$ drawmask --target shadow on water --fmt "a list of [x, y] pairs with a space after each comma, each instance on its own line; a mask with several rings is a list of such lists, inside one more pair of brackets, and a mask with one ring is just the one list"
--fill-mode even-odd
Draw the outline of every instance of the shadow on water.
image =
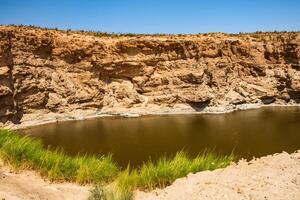
[[229, 154], [234, 150], [235, 155], [240, 158], [251, 159], [253, 156], [258, 157], [265, 155], [283, 151], [292, 152], [300, 148], [300, 108], [295, 107], [279, 108], [265, 108], [253, 110], [242, 111], [226, 114], [175, 115], [157, 116], [148, 116], [137, 118], [130, 118], [110, 117], [81, 121], [64, 122], [35, 127], [29, 129], [23, 130], [23, 134], [29, 134], [34, 137], [40, 138], [46, 146], [61, 147], [66, 152], [71, 155], [75, 155], [79, 153], [96, 154], [113, 154], [113, 158], [122, 166], [126, 166], [129, 162], [135, 166], [149, 159], [155, 160], [163, 155], [174, 155], [178, 150], [185, 149], [192, 157], [207, 149], [214, 149], [215, 153], [225, 154]]

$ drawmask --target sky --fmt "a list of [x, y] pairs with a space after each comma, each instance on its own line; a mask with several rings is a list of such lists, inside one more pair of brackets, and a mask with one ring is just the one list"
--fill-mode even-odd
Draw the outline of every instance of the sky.
[[264, 31], [300, 31], [300, 0], [50, 0], [0, 0], [0, 24], [34, 25], [44, 27], [64, 29], [101, 31], [105, 32], [126, 33], [194, 33], [217, 32], [225, 32], [230, 33]]

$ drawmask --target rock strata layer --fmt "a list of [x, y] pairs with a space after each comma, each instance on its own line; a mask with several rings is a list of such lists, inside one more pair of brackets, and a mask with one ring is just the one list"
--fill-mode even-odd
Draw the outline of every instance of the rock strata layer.
[[25, 123], [34, 120], [46, 121], [51, 115], [55, 120], [60, 116], [72, 116], [78, 118], [106, 113], [143, 113], [178, 110], [199, 112], [218, 107], [227, 108], [247, 104], [257, 104], [262, 105], [269, 104], [292, 105], [300, 103], [300, 33], [276, 33], [226, 34], [219, 33], [192, 35], [156, 35], [108, 36], [100, 37], [85, 33], [50, 30], [26, 27], [0, 26], [0, 122], [4, 125]]

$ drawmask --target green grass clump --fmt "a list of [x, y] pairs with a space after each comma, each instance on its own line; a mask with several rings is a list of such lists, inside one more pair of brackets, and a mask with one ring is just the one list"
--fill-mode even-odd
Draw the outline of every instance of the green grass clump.
[[233, 154], [226, 156], [219, 156], [208, 151], [204, 152], [193, 159], [189, 158], [184, 151], [180, 151], [172, 158], [163, 157], [156, 162], [149, 161], [143, 164], [140, 168], [136, 169], [131, 169], [128, 167], [124, 170], [119, 173], [114, 183], [110, 186], [96, 186], [91, 192], [90, 200], [128, 200], [132, 199], [133, 195], [133, 191], [136, 189], [149, 190], [153, 189], [157, 187], [162, 188], [173, 183], [177, 179], [185, 176], [190, 173], [195, 173], [200, 171], [209, 170], [213, 170], [218, 168], [227, 167], [234, 158]]
[[114, 184], [106, 186], [100, 185], [96, 185], [91, 191], [90, 190], [91, 194], [88, 199], [89, 200], [132, 200], [134, 196], [133, 193], [133, 191], [131, 190], [125, 189], [127, 190], [122, 190], [122, 188], [118, 187]]
[[61, 180], [72, 181], [80, 183], [101, 182], [105, 182], [110, 180], [118, 173], [118, 168], [112, 160], [111, 156], [104, 156], [100, 157], [90, 156], [82, 156], [72, 157], [65, 155], [62, 151], [45, 149], [40, 141], [25, 137], [20, 136], [8, 130], [0, 130], [0, 156], [3, 161], [11, 165], [15, 169], [32, 169], [37, 170], [52, 180]]
[[219, 156], [209, 152], [205, 152], [199, 155], [193, 159], [189, 158], [185, 152], [180, 151], [171, 159], [164, 157], [155, 162], [150, 161], [142, 165], [141, 168], [137, 169], [130, 170], [129, 167], [127, 169], [120, 173], [117, 179], [117, 183], [120, 188], [138, 189], [153, 189], [157, 187], [164, 187], [172, 183], [178, 178], [184, 177], [188, 174], [206, 170], [211, 170], [224, 167], [230, 164], [231, 161], [233, 161], [233, 155], [225, 156]]

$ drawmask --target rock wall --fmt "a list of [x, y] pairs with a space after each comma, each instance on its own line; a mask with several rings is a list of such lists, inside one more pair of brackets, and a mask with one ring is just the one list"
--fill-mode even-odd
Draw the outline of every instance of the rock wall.
[[41, 120], [46, 119], [48, 113], [60, 115], [74, 112], [92, 110], [101, 113], [136, 112], [140, 113], [155, 112], [166, 108], [170, 110], [180, 108], [192, 111], [200, 111], [214, 107], [233, 107], [244, 104], [300, 104], [300, 33], [264, 33], [235, 35], [222, 33], [178, 36], [174, 35], [152, 36], [145, 35], [109, 37], [98, 37], [85, 33], [80, 33], [24, 27], [0, 26], [0, 123], [5, 124], [17, 124], [27, 120], [34, 120], [38, 115]]

